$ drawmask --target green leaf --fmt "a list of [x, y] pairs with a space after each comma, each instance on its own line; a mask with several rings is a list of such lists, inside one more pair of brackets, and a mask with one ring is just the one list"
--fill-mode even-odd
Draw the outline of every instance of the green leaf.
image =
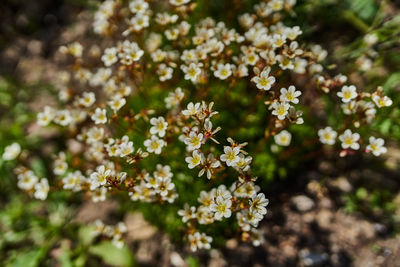
[[92, 234], [94, 229], [94, 227], [92, 226], [83, 226], [79, 228], [78, 235], [79, 240], [82, 245], [87, 246], [91, 244], [92, 243], [95, 236]]
[[199, 265], [198, 259], [192, 256], [188, 256], [186, 259], [186, 263], [187, 263], [189, 267], [198, 267]]
[[349, 0], [351, 1], [347, 1], [350, 7], [350, 9], [362, 19], [365, 20], [372, 20], [377, 10], [374, 0]]
[[118, 248], [109, 241], [104, 241], [97, 245], [91, 247], [89, 250], [90, 253], [99, 257], [107, 264], [114, 266], [122, 266], [126, 267], [130, 266], [134, 266], [134, 259], [133, 255], [129, 249], [125, 245], [122, 249]]
[[384, 85], [383, 84], [383, 88], [385, 92], [386, 93], [390, 92], [393, 89], [398, 85], [400, 84], [400, 72], [395, 72], [397, 73], [392, 73], [386, 81]]
[[42, 255], [42, 250], [38, 249], [36, 250], [35, 250], [24, 253], [19, 254], [15, 261], [9, 266], [16, 267], [35, 267], [39, 265], [39, 261]]

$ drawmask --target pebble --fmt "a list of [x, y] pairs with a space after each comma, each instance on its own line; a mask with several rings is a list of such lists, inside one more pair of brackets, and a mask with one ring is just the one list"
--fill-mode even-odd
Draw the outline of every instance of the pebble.
[[297, 210], [301, 212], [306, 212], [314, 208], [315, 204], [313, 200], [310, 198], [304, 195], [300, 195], [293, 197], [291, 200], [292, 203]]

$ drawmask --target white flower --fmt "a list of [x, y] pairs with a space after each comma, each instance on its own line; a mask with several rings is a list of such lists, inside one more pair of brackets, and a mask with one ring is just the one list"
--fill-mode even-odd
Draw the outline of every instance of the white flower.
[[18, 175], [18, 187], [24, 190], [29, 190], [33, 188], [34, 186], [38, 181], [39, 180], [38, 177], [36, 177], [32, 171], [28, 171]]
[[161, 179], [162, 179], [172, 178], [173, 176], [173, 172], [172, 174], [171, 169], [169, 165], [166, 165], [164, 166], [160, 164], [157, 164], [156, 169], [157, 170], [153, 172], [154, 177]]
[[351, 86], [343, 86], [340, 92], [337, 93], [337, 94], [341, 99], [342, 97], [342, 102], [346, 103], [351, 101], [353, 99], [357, 97], [356, 87], [353, 85], [349, 85]]
[[359, 138], [360, 140], [360, 135], [357, 133], [352, 133], [350, 129], [347, 129], [343, 134], [339, 136], [339, 139], [342, 143], [342, 148], [344, 149], [351, 148], [355, 150], [358, 150], [360, 146], [358, 142]]
[[161, 137], [164, 137], [165, 135], [168, 124], [163, 117], [159, 116], [161, 117], [150, 119], [150, 123], [153, 125], [150, 129], [150, 133], [153, 135], [157, 134]]
[[113, 236], [113, 237], [111, 241], [113, 245], [119, 249], [123, 248], [124, 244], [124, 242], [121, 236]]
[[160, 64], [158, 68], [157, 73], [159, 76], [159, 80], [163, 82], [163, 81], [170, 80], [172, 78], [173, 70], [170, 66], [169, 68], [166, 64]]
[[91, 198], [92, 196], [92, 201], [96, 203], [99, 202], [105, 201], [106, 197], [107, 188], [105, 187], [101, 187], [97, 189], [93, 191], [92, 190]]
[[201, 67], [200, 69], [201, 64], [192, 63], [191, 62], [189, 66], [184, 65], [180, 65], [182, 70], [185, 74], [184, 79], [187, 80], [191, 80], [192, 82], [196, 82], [198, 77], [199, 76], [201, 72]]
[[251, 237], [253, 246], [260, 246], [265, 241], [263, 232], [264, 231], [253, 228], [251, 230]]
[[187, 105], [187, 109], [182, 111], [182, 114], [186, 116], [191, 116], [195, 115], [199, 112], [201, 104], [202, 103], [198, 103], [194, 104], [191, 102]]
[[116, 94], [109, 102], [108, 100], [108, 104], [114, 112], [116, 112], [123, 107], [126, 103], [126, 99], [122, 97], [120, 96], [122, 95]]
[[201, 237], [199, 232], [194, 232], [196, 233], [190, 234], [188, 236], [188, 240], [190, 247], [190, 248], [192, 251], [193, 252], [197, 251], [197, 250], [200, 246], [200, 237]]
[[55, 115], [56, 115], [54, 110], [50, 107], [49, 106], [45, 106], [44, 111], [37, 114], [37, 121], [38, 125], [42, 126], [46, 126], [54, 119]]
[[284, 45], [286, 42], [287, 37], [284, 35], [278, 34], [274, 34], [272, 40], [272, 44], [274, 48], [280, 47]]
[[130, 9], [132, 13], [145, 13], [147, 10], [149, 6], [147, 2], [142, 0], [134, 0], [129, 3], [129, 9]]
[[199, 242], [198, 246], [201, 250], [202, 248], [206, 249], [210, 249], [211, 248], [211, 244], [210, 243], [212, 242], [213, 238], [209, 236], [208, 237], [205, 233], [201, 233], [199, 238]]
[[129, 142], [125, 142], [121, 144], [120, 145], [117, 150], [117, 154], [121, 157], [124, 157], [129, 155], [133, 153], [134, 151], [133, 142], [131, 141]]
[[[141, 31], [144, 27], [145, 28], [149, 26], [149, 16], [145, 14], [138, 13], [138, 14], [130, 19], [129, 23], [131, 28], [130, 29], [137, 32]], [[128, 31], [125, 31], [124, 34], [126, 35], [130, 33], [129, 29]]]
[[180, 6], [186, 4], [190, 2], [190, 0], [169, 0], [170, 3], [175, 6]]
[[169, 92], [168, 96], [165, 99], [167, 109], [168, 108], [174, 107], [178, 105], [182, 100], [184, 96], [184, 93], [183, 93], [181, 88], [179, 87], [174, 91], [176, 92]]
[[33, 187], [35, 188], [34, 197], [38, 199], [45, 200], [47, 197], [49, 190], [49, 186], [48, 181], [46, 178], [42, 178], [39, 183], [38, 183]]
[[124, 43], [122, 45], [122, 50], [118, 55], [121, 59], [121, 63], [128, 65], [132, 64], [134, 61], [138, 61], [143, 56], [144, 52], [138, 45], [138, 44], [134, 42], [124, 41]]
[[197, 150], [194, 150], [192, 154], [192, 156], [186, 157], [185, 160], [188, 164], [188, 168], [190, 169], [194, 169], [193, 168], [201, 163], [204, 156], [202, 153]]
[[283, 102], [291, 102], [295, 104], [299, 103], [299, 101], [297, 97], [301, 95], [302, 94], [301, 91], [296, 91], [296, 90], [295, 86], [291, 85], [288, 89], [285, 88], [281, 88], [280, 93], [281, 93], [280, 97], [280, 101]]
[[66, 126], [72, 122], [72, 119], [71, 114], [69, 110], [62, 110], [60, 111], [59, 111], [55, 114], [54, 121], [56, 123], [63, 126]]
[[232, 202], [230, 199], [226, 199], [221, 196], [218, 196], [215, 201], [215, 203], [212, 203], [210, 206], [210, 210], [214, 212], [215, 212], [214, 217], [217, 220], [222, 220], [223, 217], [228, 218], [230, 217], [232, 213], [230, 207], [231, 209]]
[[66, 171], [68, 169], [68, 165], [63, 159], [62, 159], [55, 160], [54, 165], [54, 166], [53, 170], [54, 174], [59, 175], [63, 175]]
[[227, 166], [235, 166], [236, 164], [240, 159], [240, 158], [238, 155], [240, 151], [240, 147], [237, 147], [239, 146], [233, 148], [229, 146], [225, 146], [224, 149], [224, 154], [222, 154], [220, 158], [221, 160], [221, 161], [225, 162]]
[[341, 107], [343, 111], [344, 114], [349, 115], [355, 113], [356, 109], [357, 109], [358, 105], [356, 101], [350, 101], [346, 103], [343, 103], [341, 106]]
[[279, 120], [283, 120], [288, 113], [290, 106], [288, 103], [284, 102], [274, 102], [273, 104], [272, 102], [271, 108], [273, 108], [272, 114], [278, 117]]
[[250, 209], [253, 212], [255, 212], [261, 215], [265, 215], [267, 213], [266, 206], [268, 205], [269, 201], [270, 200], [266, 199], [264, 194], [262, 193], [257, 194], [259, 195], [254, 195], [250, 201], [249, 199]]
[[218, 69], [214, 71], [214, 76], [222, 80], [224, 80], [228, 78], [232, 73], [231, 66], [228, 62], [227, 64], [218, 64], [217, 68]]
[[220, 167], [220, 161], [219, 161], [216, 159], [214, 159], [214, 155], [211, 153], [206, 157], [208, 158], [202, 157], [202, 162], [203, 168], [199, 171], [198, 176], [199, 177], [203, 175], [205, 173], [207, 173], [207, 178], [210, 179], [212, 177], [214, 170], [212, 169]]
[[249, 170], [251, 161], [252, 161], [252, 157], [250, 156], [246, 157], [242, 154], [238, 154], [239, 158], [238, 162], [236, 162], [235, 167], [239, 168], [240, 169], [245, 172]]
[[165, 31], [165, 35], [168, 40], [174, 40], [178, 39], [179, 35], [179, 29], [175, 28], [171, 28], [173, 29], [169, 29]]
[[111, 170], [110, 169], [106, 169], [104, 165], [100, 165], [102, 166], [98, 166], [95, 172], [93, 172], [90, 176], [91, 190], [95, 189], [101, 186], [101, 185], [105, 185], [107, 182], [107, 177], [111, 174]]
[[106, 67], [108, 67], [112, 65], [118, 61], [117, 53], [118, 51], [116, 47], [112, 47], [110, 48], [106, 48], [102, 57], [101, 58], [101, 59]]
[[21, 151], [21, 148], [19, 144], [17, 143], [12, 143], [12, 144], [6, 147], [2, 156], [3, 160], [12, 160], [16, 158], [17, 158]]
[[81, 181], [82, 183], [85, 179], [85, 178], [81, 173], [80, 171], [76, 171], [72, 173], [70, 173], [65, 177], [62, 180], [63, 185], [63, 189], [69, 189], [74, 191], [78, 191], [81, 190]]
[[95, 112], [91, 117], [95, 124], [103, 124], [107, 122], [106, 109], [96, 108]]
[[260, 76], [256, 76], [252, 78], [252, 81], [256, 83], [256, 87], [259, 89], [267, 91], [270, 90], [271, 86], [275, 83], [276, 80], [275, 77], [271, 76], [269, 76], [270, 68], [265, 68], [260, 74]]
[[187, 146], [188, 150], [191, 151], [197, 149], [198, 149], [201, 147], [203, 138], [203, 134], [202, 133], [196, 134], [196, 133], [192, 131], [189, 135], [188, 137], [185, 137], [184, 142]]
[[189, 220], [195, 218], [196, 213], [196, 209], [193, 205], [191, 208], [188, 204], [185, 204], [183, 210], [179, 210], [178, 213], [178, 215], [182, 217], [182, 221], [185, 223]]
[[372, 151], [372, 154], [376, 156], [378, 156], [387, 152], [386, 146], [385, 148], [384, 145], [384, 140], [381, 138], [376, 138], [372, 136], [369, 139], [369, 144], [366, 149]]
[[282, 130], [282, 131], [278, 133], [278, 134], [274, 136], [274, 139], [275, 143], [281, 146], [289, 146], [291, 141], [291, 133], [286, 130]]
[[96, 100], [95, 94], [92, 92], [85, 92], [81, 95], [83, 96], [78, 100], [79, 104], [85, 107], [89, 107], [93, 105]]
[[385, 96], [380, 96], [375, 94], [375, 95], [372, 96], [372, 100], [375, 102], [376, 106], [380, 108], [381, 107], [386, 107], [391, 106], [393, 102], [389, 97]]
[[160, 154], [162, 149], [165, 144], [164, 140], [158, 138], [157, 136], [153, 135], [152, 134], [151, 138], [144, 141], [144, 145], [146, 146], [148, 152], [158, 154]]
[[327, 128], [321, 129], [317, 132], [321, 143], [331, 145], [335, 144], [335, 140], [337, 136], [337, 132], [335, 131], [330, 127], [325, 127]]

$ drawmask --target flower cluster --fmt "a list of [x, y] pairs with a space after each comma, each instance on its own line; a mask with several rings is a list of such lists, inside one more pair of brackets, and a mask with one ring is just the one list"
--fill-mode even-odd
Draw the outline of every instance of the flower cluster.
[[93, 236], [97, 236], [101, 235], [105, 237], [109, 238], [113, 241], [112, 242], [116, 247], [121, 248], [124, 246], [123, 235], [127, 232], [127, 228], [125, 224], [122, 222], [117, 223], [119, 224], [113, 225], [108, 225], [104, 224], [101, 220], [97, 220], [93, 223], [94, 227], [93, 232], [92, 231]]
[[21, 189], [32, 195], [37, 199], [44, 200], [47, 198], [48, 193], [50, 189], [49, 185], [48, 180], [47, 178], [40, 178], [35, 175], [33, 171], [23, 167], [20, 167], [15, 170], [17, 175], [18, 181], [17, 185]]
[[[241, 29], [230, 28], [228, 24], [208, 17], [189, 23], [191, 14], [197, 8], [194, 0], [147, 1], [143, 0], [121, 1], [107, 0], [101, 3], [94, 16], [93, 31], [101, 36], [99, 43], [88, 48], [76, 42], [61, 47], [60, 52], [70, 64], [69, 71], [60, 73], [57, 83], [61, 107], [46, 106], [37, 116], [37, 125], [59, 129], [66, 139], [63, 151], [53, 153], [52, 160], [53, 177], [48, 176], [54, 190], [61, 189], [83, 192], [95, 202], [103, 201], [117, 193], [126, 196], [132, 200], [166, 205], [179, 202], [179, 214], [186, 226], [186, 237], [192, 250], [209, 249], [213, 238], [200, 230], [205, 225], [235, 217], [243, 240], [257, 246], [263, 242], [263, 233], [257, 228], [267, 212], [268, 200], [255, 183], [257, 179], [252, 162], [260, 148], [265, 150], [269, 137], [284, 150], [298, 138], [290, 133], [293, 127], [308, 123], [305, 110], [313, 115], [313, 104], [325, 96], [340, 104], [335, 112], [341, 110], [346, 119], [341, 126], [317, 126], [313, 134], [322, 144], [335, 145], [338, 138], [341, 143], [340, 155], [346, 155], [349, 151], [361, 149], [363, 137], [370, 141], [364, 150], [376, 156], [386, 152], [383, 139], [373, 136], [365, 137], [358, 133], [358, 128], [372, 124], [378, 109], [392, 106], [392, 100], [379, 88], [373, 93], [364, 92], [348, 83], [346, 75], [329, 76], [324, 61], [328, 54], [320, 45], [307, 45], [299, 40], [303, 30], [298, 26], [287, 26], [281, 21], [285, 14], [292, 11], [296, 0], [278, 0], [262, 1], [254, 6], [253, 11], [236, 16]], [[18, 167], [18, 186], [40, 199], [45, 199], [49, 190], [47, 178], [38, 179], [27, 167]], [[199, 206], [190, 206], [179, 199], [180, 173], [197, 176], [198, 180], [203, 182], [203, 189], [190, 193], [198, 196]], [[126, 230], [122, 224], [112, 227], [96, 222], [98, 232], [112, 238], [120, 246], [122, 233]], [[261, 142], [255, 143], [237, 136], [238, 131], [253, 123], [263, 127], [261, 137], [256, 132], [251, 139]], [[224, 125], [216, 119], [231, 114], [231, 110], [238, 109], [247, 115]], [[18, 157], [21, 149], [17, 143], [5, 148], [3, 159], [10, 160]], [[262, 110], [262, 119], [254, 120], [256, 110]], [[305, 81], [297, 83], [293, 77], [300, 77]], [[214, 111], [214, 101], [219, 111]]]

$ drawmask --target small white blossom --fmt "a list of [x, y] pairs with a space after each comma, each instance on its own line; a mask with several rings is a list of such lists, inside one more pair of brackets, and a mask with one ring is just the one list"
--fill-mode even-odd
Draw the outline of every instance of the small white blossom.
[[117, 93], [109, 102], [108, 100], [108, 104], [113, 111], [116, 112], [123, 107], [126, 103], [126, 99], [122, 97], [118, 94]]
[[24, 190], [31, 190], [38, 181], [39, 179], [37, 176], [36, 177], [32, 171], [28, 171], [18, 175], [18, 187]]
[[218, 196], [215, 201], [215, 203], [212, 203], [210, 206], [210, 210], [214, 212], [215, 212], [214, 217], [217, 220], [222, 220], [223, 217], [228, 218], [230, 217], [232, 213], [230, 207], [231, 209], [232, 202], [230, 199], [226, 199], [220, 196]]
[[192, 156], [186, 157], [185, 160], [188, 164], [188, 168], [190, 169], [194, 169], [193, 168], [201, 163], [204, 156], [202, 153], [197, 150], [194, 150], [192, 154]]
[[105, 185], [107, 182], [107, 178], [111, 173], [111, 169], [105, 169], [107, 168], [103, 165], [97, 167], [96, 171], [91, 174], [90, 177], [91, 188], [92, 190], [97, 188], [101, 186], [101, 185]]
[[275, 77], [271, 76], [269, 76], [270, 68], [265, 68], [260, 74], [259, 76], [256, 76], [252, 78], [252, 81], [256, 83], [256, 87], [259, 89], [267, 91], [270, 90], [271, 86], [275, 83], [276, 80]]
[[288, 89], [284, 88], [281, 88], [280, 93], [281, 93], [280, 97], [280, 101], [283, 102], [291, 102], [295, 104], [299, 103], [298, 97], [301, 95], [301, 91], [296, 91], [296, 88], [292, 85], [293, 86], [289, 86]]
[[187, 204], [185, 204], [184, 209], [178, 211], [178, 215], [182, 217], [182, 220], [184, 223], [190, 220], [191, 219], [195, 218], [196, 210], [197, 209], [193, 206], [191, 207]]
[[144, 141], [144, 145], [146, 146], [148, 152], [158, 154], [160, 154], [162, 149], [165, 144], [164, 140], [158, 138], [157, 136], [153, 135], [152, 134], [151, 138]]
[[331, 145], [335, 144], [336, 139], [337, 135], [337, 132], [335, 131], [330, 127], [325, 127], [327, 128], [321, 129], [318, 132], [319, 139], [321, 143]]
[[229, 146], [225, 146], [224, 149], [224, 154], [222, 154], [220, 158], [221, 160], [221, 161], [225, 162], [227, 166], [235, 166], [240, 159], [240, 158], [238, 155], [240, 151], [240, 147], [235, 147], [233, 148]]
[[350, 101], [358, 96], [358, 95], [356, 91], [356, 87], [353, 85], [349, 85], [351, 86], [343, 86], [340, 92], [337, 93], [337, 94], [342, 100], [342, 102], [346, 103], [350, 102]]
[[92, 92], [85, 92], [81, 95], [83, 96], [78, 100], [79, 104], [85, 107], [89, 107], [93, 105], [96, 100], [95, 94]]
[[105, 124], [107, 122], [106, 109], [96, 108], [95, 112], [91, 117], [95, 124]]
[[18, 143], [14, 143], [6, 147], [2, 156], [3, 160], [12, 160], [16, 158], [17, 158], [21, 151], [21, 148], [19, 144]]
[[198, 103], [194, 104], [191, 102], [187, 105], [187, 109], [182, 111], [182, 114], [186, 116], [192, 116], [197, 114], [200, 110], [201, 103]]
[[289, 107], [290, 109], [290, 104], [289, 104], [285, 102], [280, 102], [274, 101], [276, 102], [272, 103], [271, 108], [273, 109], [272, 114], [278, 117], [279, 120], [283, 120], [288, 113]]
[[102, 202], [106, 200], [107, 187], [101, 187], [91, 192], [92, 201], [96, 203], [98, 202]]
[[108, 67], [112, 65], [118, 61], [118, 59], [117, 55], [118, 51], [117, 48], [113, 47], [109, 48], [106, 48], [102, 57], [101, 58], [101, 59], [106, 67]]
[[161, 137], [164, 137], [165, 135], [168, 124], [163, 117], [159, 116], [161, 117], [151, 119], [150, 122], [153, 126], [150, 129], [150, 133], [153, 135], [157, 134]]
[[214, 71], [214, 76], [222, 80], [224, 80], [228, 78], [228, 77], [232, 75], [232, 71], [231, 66], [228, 62], [227, 64], [218, 64], [217, 68], [218, 69]]
[[169, 0], [170, 3], [175, 6], [180, 6], [186, 4], [190, 2], [190, 0]]
[[39, 183], [36, 184], [34, 188], [35, 188], [34, 197], [41, 200], [45, 200], [47, 197], [49, 190], [49, 186], [48, 181], [46, 178], [42, 178]]
[[347, 129], [343, 134], [339, 136], [339, 139], [342, 143], [342, 148], [345, 149], [350, 148], [356, 150], [358, 150], [360, 146], [358, 142], [359, 138], [360, 140], [360, 135], [357, 133], [351, 133], [353, 132], [349, 129]]
[[188, 150], [191, 151], [197, 149], [198, 149], [201, 147], [203, 138], [203, 134], [202, 133], [196, 134], [196, 133], [192, 131], [189, 135], [188, 137], [185, 137], [184, 142], [187, 146]]
[[191, 62], [189, 66], [183, 65], [181, 65], [181, 69], [185, 74], [184, 79], [187, 80], [191, 80], [192, 82], [196, 82], [198, 78], [201, 73], [201, 64], [192, 63]]
[[54, 118], [56, 114], [54, 110], [51, 107], [47, 106], [46, 105], [43, 111], [44, 112], [39, 112], [37, 115], [37, 121], [38, 125], [43, 126], [47, 126]]
[[266, 196], [262, 193], [258, 193], [260, 194], [253, 196], [251, 200], [249, 200], [250, 208], [250, 209], [252, 212], [256, 212], [261, 215], [265, 215], [267, 212], [266, 207], [269, 203], [269, 200], [264, 197]]
[[179, 86], [174, 92], [170, 92], [166, 98], [165, 97], [166, 107], [169, 108], [174, 107], [178, 105], [182, 100], [184, 96], [184, 93], [183, 93], [181, 88]]
[[380, 108], [381, 107], [386, 107], [391, 106], [393, 102], [389, 97], [385, 96], [380, 96], [375, 94], [375, 95], [372, 96], [372, 100], [375, 102], [376, 106]]
[[274, 136], [274, 140], [277, 145], [284, 146], [289, 146], [291, 141], [291, 134], [287, 130], [283, 130]]
[[367, 146], [367, 150], [371, 151], [373, 155], [378, 156], [387, 152], [387, 148], [385, 147], [384, 146], [384, 140], [381, 138], [376, 138], [372, 136], [369, 139], [369, 145]]

